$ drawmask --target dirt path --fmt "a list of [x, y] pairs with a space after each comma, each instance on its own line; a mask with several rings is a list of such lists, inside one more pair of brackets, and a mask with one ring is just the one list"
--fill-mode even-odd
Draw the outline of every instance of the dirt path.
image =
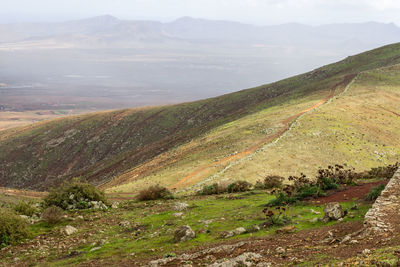
[[350, 75], [345, 77], [342, 81], [334, 85], [331, 89], [329, 95], [312, 106], [305, 109], [296, 114], [289, 117], [282, 121], [283, 127], [277, 132], [261, 140], [252, 146], [245, 150], [236, 154], [226, 157], [218, 161], [203, 167], [197, 169], [192, 172], [178, 182], [169, 188], [176, 189], [181, 189], [184, 187], [191, 185], [195, 183], [195, 181], [191, 181], [194, 177], [199, 175], [204, 174], [211, 168], [219, 166], [219, 165], [241, 159], [254, 153], [261, 147], [268, 143], [273, 141], [281, 136], [289, 130], [290, 130], [291, 126], [298, 118], [307, 113], [323, 105], [333, 98], [335, 95], [336, 90], [339, 86], [349, 84], [355, 77], [355, 75]]

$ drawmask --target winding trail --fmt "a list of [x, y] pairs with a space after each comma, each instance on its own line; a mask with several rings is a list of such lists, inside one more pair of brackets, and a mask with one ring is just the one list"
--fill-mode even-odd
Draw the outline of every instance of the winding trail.
[[303, 115], [329, 102], [335, 95], [336, 89], [340, 86], [345, 85], [349, 85], [357, 76], [357, 74], [352, 74], [346, 76], [342, 81], [334, 85], [330, 90], [329, 95], [312, 106], [305, 109], [296, 114], [289, 117], [283, 120], [282, 123], [284, 126], [277, 132], [259, 141], [255, 144], [247, 149], [238, 153], [224, 158], [218, 161], [197, 169], [192, 172], [175, 184], [169, 188], [174, 189], [181, 189], [189, 185], [193, 184], [192, 178], [199, 175], [206, 173], [211, 168], [216, 167], [222, 164], [242, 159], [256, 152], [259, 148], [263, 147], [266, 143], [270, 143], [280, 137], [288, 131], [296, 120]]

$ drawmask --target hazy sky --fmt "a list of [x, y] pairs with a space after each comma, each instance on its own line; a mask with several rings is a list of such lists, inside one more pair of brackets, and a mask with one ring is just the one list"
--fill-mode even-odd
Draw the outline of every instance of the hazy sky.
[[217, 19], [233, 20], [257, 24], [276, 24], [290, 22], [297, 22], [309, 24], [319, 24], [343, 22], [363, 22], [368, 21], [393, 22], [400, 26], [400, 0], [0, 0], [1, 7], [0, 12], [0, 22], [45, 21], [76, 19], [105, 14], [110, 14], [123, 19], [154, 19], [166, 21], [172, 20], [182, 16], [188, 16]]

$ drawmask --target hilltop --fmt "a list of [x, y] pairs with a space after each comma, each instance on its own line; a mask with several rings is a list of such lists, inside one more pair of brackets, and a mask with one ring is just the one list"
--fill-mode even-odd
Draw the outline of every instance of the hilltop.
[[[394, 44], [360, 54], [310, 72], [277, 82], [205, 100], [174, 105], [103, 112], [69, 117], [0, 132], [0, 165], [4, 167], [0, 173], [0, 184], [8, 187], [43, 190], [77, 176], [85, 178], [92, 183], [116, 192], [134, 192], [152, 183], [160, 183], [171, 188], [185, 189], [202, 182], [227, 178], [234, 179], [254, 180], [266, 174], [281, 174], [296, 173], [298, 164], [304, 164], [303, 170], [312, 173], [327, 162], [349, 161], [353, 167], [362, 169], [395, 162], [399, 153], [399, 142], [396, 104], [398, 100], [398, 69], [395, 65], [400, 63], [400, 44]], [[282, 136], [278, 143], [268, 146]], [[379, 156], [379, 162], [370, 159]]]

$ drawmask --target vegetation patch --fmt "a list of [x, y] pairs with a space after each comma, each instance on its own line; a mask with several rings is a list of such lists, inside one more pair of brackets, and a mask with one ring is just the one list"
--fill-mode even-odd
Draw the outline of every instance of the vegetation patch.
[[166, 188], [159, 185], [154, 185], [140, 191], [137, 197], [138, 200], [141, 201], [153, 200], [162, 199], [171, 199], [173, 198], [173, 194]]
[[28, 238], [31, 234], [29, 230], [27, 221], [14, 213], [6, 209], [0, 209], [0, 248], [11, 244], [15, 244], [20, 242]]
[[381, 184], [377, 186], [372, 188], [367, 195], [365, 199], [365, 200], [370, 201], [374, 201], [380, 196], [382, 192], [385, 188], [385, 185], [383, 184]]
[[68, 209], [86, 209], [91, 207], [93, 201], [103, 203], [107, 203], [107, 200], [103, 191], [100, 190], [96, 187], [86, 182], [83, 182], [75, 178], [72, 182], [63, 183], [60, 187], [54, 188], [49, 192], [48, 196], [44, 197], [44, 202], [46, 207], [56, 206], [61, 208], [65, 210]]

